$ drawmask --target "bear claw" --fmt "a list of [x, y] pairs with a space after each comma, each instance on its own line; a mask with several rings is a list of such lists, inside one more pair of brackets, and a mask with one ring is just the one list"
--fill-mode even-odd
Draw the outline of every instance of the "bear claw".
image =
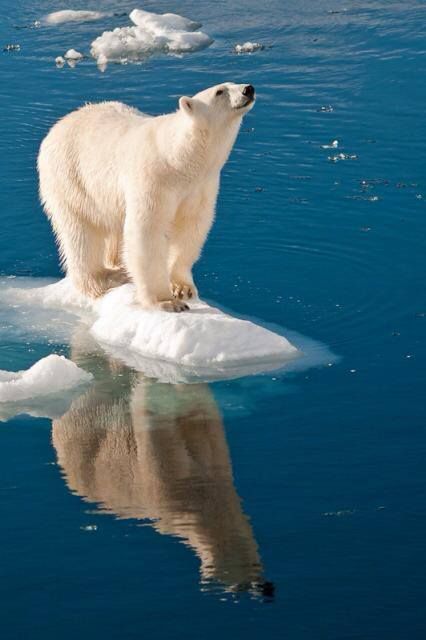
[[174, 312], [178, 313], [189, 310], [189, 306], [183, 302], [174, 298], [173, 300], [167, 300], [160, 303], [160, 308], [165, 311], [170, 312]]
[[171, 287], [173, 298], [183, 300], [188, 300], [194, 297], [196, 297], [195, 288], [193, 285], [185, 284], [172, 283]]

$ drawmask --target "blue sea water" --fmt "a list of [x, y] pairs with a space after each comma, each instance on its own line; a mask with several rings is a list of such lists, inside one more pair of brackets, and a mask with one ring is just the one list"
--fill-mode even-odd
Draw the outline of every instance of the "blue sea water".
[[[195, 273], [202, 296], [238, 313], [299, 332], [328, 346], [339, 360], [293, 374], [279, 372], [208, 384], [168, 386], [147, 380], [92, 346], [32, 339], [10, 326], [1, 326], [0, 369], [20, 369], [53, 351], [66, 354], [95, 374], [95, 383], [54, 421], [22, 415], [0, 423], [0, 569], [1, 637], [6, 638], [81, 639], [286, 637], [295, 640], [412, 640], [426, 637], [425, 600], [426, 477], [425, 472], [425, 325], [426, 127], [424, 117], [426, 55], [424, 2], [308, 0], [144, 2], [144, 9], [176, 12], [199, 21], [216, 42], [204, 51], [179, 57], [155, 56], [140, 64], [110, 65], [103, 74], [89, 58], [72, 68], [55, 69], [54, 58], [72, 46], [88, 54], [90, 42], [106, 28], [129, 23], [123, 15], [83, 24], [25, 29], [47, 12], [70, 7], [60, 2], [1, 2], [0, 45], [20, 43], [21, 51], [0, 53], [0, 275], [55, 278], [61, 276], [51, 231], [38, 202], [35, 160], [40, 141], [57, 118], [87, 101], [118, 99], [154, 114], [174, 110], [178, 96], [224, 81], [250, 82], [257, 88], [258, 102], [245, 121], [222, 180], [217, 219]], [[137, 4], [118, 0], [88, 7], [126, 14]], [[250, 40], [266, 45], [254, 55], [233, 55], [232, 46]], [[337, 139], [339, 148], [322, 148]]]

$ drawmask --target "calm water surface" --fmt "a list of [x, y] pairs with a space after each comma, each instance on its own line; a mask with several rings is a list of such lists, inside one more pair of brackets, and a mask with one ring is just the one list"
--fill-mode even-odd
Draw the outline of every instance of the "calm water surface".
[[[1, 633], [3, 638], [174, 638], [257, 638], [395, 640], [424, 638], [426, 499], [425, 454], [425, 219], [426, 215], [425, 136], [425, 2], [307, 0], [145, 2], [143, 8], [177, 12], [200, 21], [216, 42], [210, 49], [182, 57], [156, 56], [139, 65], [111, 65], [101, 74], [90, 59], [73, 68], [55, 69], [53, 59], [71, 47], [88, 53], [90, 43], [103, 29], [129, 23], [125, 15], [85, 24], [33, 29], [25, 28], [46, 13], [68, 5], [46, 1], [1, 2], [1, 45], [20, 43], [21, 51], [0, 54], [0, 274], [32, 277], [59, 277], [60, 273], [52, 235], [38, 203], [35, 158], [40, 141], [56, 118], [87, 101], [118, 99], [155, 114], [175, 109], [177, 97], [226, 80], [253, 83], [259, 94], [255, 109], [248, 115], [223, 176], [217, 219], [196, 273], [202, 296], [238, 313], [298, 331], [328, 346], [341, 359], [334, 364], [291, 374], [275, 373], [210, 384], [163, 386], [111, 358], [76, 331], [71, 341], [42, 339], [5, 323], [0, 328], [0, 368], [20, 369], [51, 352], [65, 353], [96, 375], [94, 384], [53, 421], [21, 415], [0, 424], [0, 549]], [[232, 55], [232, 45], [249, 40], [262, 42], [267, 48], [253, 55]], [[126, 13], [137, 5], [119, 0], [89, 7]], [[337, 139], [339, 149], [322, 148]], [[350, 158], [329, 160], [341, 152]]]

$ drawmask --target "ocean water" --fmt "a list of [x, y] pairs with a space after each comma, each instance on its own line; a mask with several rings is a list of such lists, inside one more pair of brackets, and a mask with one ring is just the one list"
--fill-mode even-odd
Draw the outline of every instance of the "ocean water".
[[[69, 325], [51, 336], [31, 332], [31, 313], [26, 327], [4, 322], [0, 328], [0, 369], [21, 369], [52, 352], [63, 353], [94, 374], [96, 382], [76, 398], [60, 398], [47, 419], [42, 407], [28, 409], [34, 416], [0, 413], [0, 550], [1, 636], [6, 639], [131, 638], [290, 638], [294, 640], [412, 640], [426, 637], [425, 598], [426, 477], [425, 472], [425, 325], [426, 127], [424, 119], [426, 57], [425, 2], [307, 0], [145, 2], [143, 9], [176, 12], [203, 23], [203, 30], [216, 40], [209, 49], [180, 57], [154, 56], [140, 64], [110, 65], [102, 74], [90, 58], [71, 68], [56, 69], [53, 59], [71, 47], [88, 54], [90, 42], [105, 29], [129, 23], [125, 14], [138, 5], [118, 0], [88, 7], [122, 14], [96, 22], [29, 29], [40, 16], [68, 5], [46, 1], [1, 2], [0, 45], [20, 44], [20, 51], [0, 52], [0, 275], [58, 279], [60, 270], [51, 231], [38, 202], [35, 160], [40, 141], [56, 119], [86, 101], [118, 99], [153, 114], [174, 110], [178, 97], [226, 80], [255, 84], [259, 100], [245, 122], [223, 175], [216, 222], [195, 273], [202, 296], [238, 314], [306, 335], [335, 354], [320, 365], [300, 371], [271, 373], [206, 384], [160, 384], [111, 357], [77, 330], [69, 340]], [[233, 45], [250, 40], [266, 45], [253, 55], [233, 55]], [[339, 148], [323, 148], [337, 139]]]

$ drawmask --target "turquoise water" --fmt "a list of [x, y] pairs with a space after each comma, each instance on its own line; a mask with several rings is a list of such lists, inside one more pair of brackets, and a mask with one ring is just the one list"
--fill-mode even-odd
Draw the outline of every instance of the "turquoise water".
[[[86, 101], [119, 99], [154, 114], [174, 110], [178, 96], [227, 80], [252, 83], [257, 88], [258, 102], [246, 119], [223, 177], [217, 219], [196, 273], [202, 296], [242, 315], [296, 331], [326, 345], [340, 360], [290, 374], [281, 372], [199, 385], [160, 385], [107, 356], [98, 346], [79, 339], [48, 339], [5, 323], [1, 326], [0, 369], [20, 369], [53, 351], [66, 354], [95, 374], [95, 383], [53, 420], [20, 415], [0, 424], [0, 549], [1, 628], [3, 638], [138, 638], [283, 637], [300, 640], [425, 638], [426, 626], [424, 613], [425, 457], [425, 179], [425, 3], [412, 1], [328, 2], [191, 1], [143, 3], [147, 10], [178, 12], [199, 21], [216, 42], [207, 50], [182, 57], [156, 56], [139, 65], [109, 65], [104, 74], [88, 59], [73, 68], [55, 69], [53, 59], [71, 47], [84, 51], [101, 30], [129, 22], [125, 16], [85, 24], [35, 29], [23, 28], [61, 4], [25, 1], [17, 4], [2, 2], [1, 45], [20, 43], [21, 51], [0, 54], [0, 212], [0, 275], [52, 278], [61, 276], [50, 228], [38, 204], [35, 158], [41, 140], [55, 119]], [[252, 55], [232, 55], [232, 45], [249, 40], [261, 42], [267, 48]], [[135, 4], [102, 2], [102, 9], [126, 14]], [[350, 157], [336, 162], [327, 159], [341, 153]], [[321, 148], [338, 139], [339, 149]]]

